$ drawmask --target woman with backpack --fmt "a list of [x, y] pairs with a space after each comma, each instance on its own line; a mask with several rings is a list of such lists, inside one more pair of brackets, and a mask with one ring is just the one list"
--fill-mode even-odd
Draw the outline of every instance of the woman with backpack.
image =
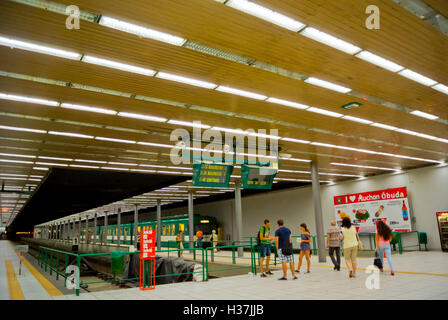
[[300, 224], [301, 233], [300, 252], [298, 266], [296, 272], [300, 274], [300, 269], [302, 264], [303, 256], [305, 255], [307, 262], [307, 272], [305, 273], [310, 273], [310, 269], [311, 263], [310, 258], [311, 246], [310, 244], [312, 240], [310, 233], [305, 223]]
[[[381, 220], [377, 222], [376, 237], [376, 249], [375, 249], [378, 254], [382, 264], [384, 267], [384, 254], [386, 255], [390, 268], [391, 273], [392, 277], [394, 274], [393, 270], [393, 266], [391, 256], [391, 250], [390, 241], [392, 240], [393, 236], [392, 230]], [[383, 273], [383, 268], [379, 270]]]
[[352, 224], [350, 218], [344, 217], [342, 220], [342, 235], [340, 238], [341, 242], [343, 239], [344, 256], [349, 273], [349, 278], [356, 278], [356, 273], [357, 263], [356, 263], [358, 248], [358, 237], [356, 229]]

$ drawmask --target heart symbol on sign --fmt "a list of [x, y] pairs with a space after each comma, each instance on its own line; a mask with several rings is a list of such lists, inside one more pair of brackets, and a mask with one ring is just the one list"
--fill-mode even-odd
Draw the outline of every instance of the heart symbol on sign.
[[356, 196], [351, 196], [349, 197], [352, 203], [353, 202], [356, 200]]

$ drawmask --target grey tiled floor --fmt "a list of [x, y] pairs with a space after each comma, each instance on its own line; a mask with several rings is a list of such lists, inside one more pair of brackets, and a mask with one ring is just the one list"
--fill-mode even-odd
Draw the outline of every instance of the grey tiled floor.
[[[155, 300], [165, 299], [182, 300], [191, 300], [210, 299], [214, 300], [231, 299], [259, 299], [282, 300], [309, 299], [361, 299], [365, 300], [376, 299], [448, 299], [448, 254], [440, 252], [412, 252], [393, 256], [396, 274], [393, 278], [387, 271], [388, 267], [386, 262], [385, 274], [380, 274], [380, 288], [376, 290], [367, 289], [365, 283], [369, 275], [363, 270], [359, 270], [356, 279], [348, 279], [347, 270], [333, 271], [330, 262], [319, 264], [316, 257], [312, 257], [312, 263], [311, 274], [298, 274], [299, 279], [292, 281], [288, 270], [288, 281], [280, 281], [276, 280], [281, 276], [281, 271], [275, 271], [273, 276], [262, 278], [258, 276], [246, 275], [215, 279], [205, 282], [187, 282], [157, 286], [155, 290], [147, 291], [142, 291], [137, 288], [117, 290], [105, 292], [83, 293], [78, 297], [73, 295], [69, 296], [55, 297], [53, 299], [102, 299]], [[372, 259], [358, 259], [359, 268], [366, 268], [372, 263]]]

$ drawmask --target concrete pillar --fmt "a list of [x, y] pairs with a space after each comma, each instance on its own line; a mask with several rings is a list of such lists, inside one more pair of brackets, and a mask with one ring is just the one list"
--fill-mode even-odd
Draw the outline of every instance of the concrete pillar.
[[121, 208], [118, 208], [117, 215], [117, 246], [120, 246], [121, 242]]
[[157, 229], [156, 238], [157, 246], [157, 250], [161, 250], [161, 211], [161, 201], [159, 198], [157, 201]]
[[134, 210], [134, 229], [133, 231], [134, 239], [133, 243], [134, 245], [138, 250], [137, 246], [138, 234], [138, 222], [139, 224], [138, 215], [138, 205], [135, 205]]
[[104, 236], [103, 240], [104, 244], [107, 244], [108, 228], [108, 212], [106, 211], [103, 213], [105, 214], [104, 217], [104, 223], [103, 234], [104, 232], [103, 238]]
[[320, 190], [320, 184], [318, 170], [318, 166], [316, 161], [312, 161], [311, 164], [312, 186], [312, 190], [314, 210], [316, 227], [317, 242], [318, 250], [318, 261], [321, 263], [326, 261], [326, 249], [324, 235], [323, 217], [322, 212]]
[[89, 243], [88, 236], [89, 220], [89, 216], [86, 216], [85, 227], [85, 241], [87, 245]]
[[[235, 181], [235, 211], [237, 238], [236, 240], [242, 240], [242, 212], [241, 191], [241, 184], [238, 180], [236, 183]], [[243, 257], [244, 253], [244, 251], [242, 247], [237, 248], [238, 253], [238, 257]]]
[[81, 243], [81, 229], [82, 225], [81, 220], [81, 216], [79, 216], [78, 221], [78, 229], [77, 233], [78, 243]]
[[94, 225], [93, 238], [93, 242], [91, 242], [95, 245], [97, 242], [97, 238], [96, 240], [97, 236], [97, 214], [95, 211], [94, 218]]
[[[189, 240], [189, 245], [190, 249], [193, 249], [194, 247], [194, 218], [193, 199], [193, 193], [190, 191], [188, 194], [188, 220]], [[193, 250], [190, 252], [193, 253]]]

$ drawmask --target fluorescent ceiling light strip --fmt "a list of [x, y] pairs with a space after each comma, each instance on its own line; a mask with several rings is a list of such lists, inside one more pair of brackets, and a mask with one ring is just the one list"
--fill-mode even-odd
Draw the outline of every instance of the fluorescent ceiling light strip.
[[149, 69], [144, 68], [131, 65], [118, 62], [86, 55], [82, 58], [83, 63], [84, 62], [102, 66], [120, 70], [147, 76], [153, 76], [157, 72], [156, 71]]
[[55, 101], [42, 99], [29, 97], [23, 96], [13, 95], [4, 93], [0, 93], [0, 99], [15, 101], [29, 103], [51, 106], [59, 106], [59, 102]]
[[393, 72], [397, 72], [404, 69], [404, 67], [386, 59], [372, 53], [364, 50], [357, 54], [356, 53], [356, 57], [376, 65], [380, 67], [388, 70]]
[[310, 77], [305, 80], [306, 84], [307, 83], [325, 88], [335, 91], [343, 93], [347, 93], [351, 91], [351, 89], [323, 80], [314, 77]]
[[78, 110], [92, 112], [107, 114], [112, 115], [116, 115], [117, 113], [117, 111], [110, 110], [102, 108], [79, 105], [67, 103], [61, 103], [61, 107], [65, 108]]
[[39, 159], [53, 160], [64, 161], [73, 161], [73, 159], [65, 158], [50, 157], [42, 156], [38, 156]]
[[310, 141], [298, 139], [290, 138], [283, 137], [281, 140], [286, 141], [292, 142], [305, 144], [309, 144], [310, 142]]
[[123, 168], [107, 167], [101, 167], [101, 169], [110, 170], [126, 171], [130, 171], [129, 170], [128, 168]]
[[166, 122], [167, 120], [168, 119], [164, 118], [152, 116], [145, 115], [132, 113], [124, 112], [119, 112], [118, 115], [119, 116], [132, 118], [146, 120], [160, 122]]
[[37, 170], [46, 171], [50, 168], [38, 167], [33, 167], [33, 170]]
[[265, 100], [269, 97], [263, 95], [242, 90], [224, 86], [219, 86], [215, 89], [218, 91], [233, 94], [242, 96], [259, 100]]
[[72, 52], [68, 51], [40, 45], [28, 42], [13, 39], [0, 36], [0, 45], [6, 46], [12, 48], [16, 48], [25, 50], [35, 52], [46, 54], [59, 57], [75, 60], [79, 60], [81, 57], [81, 53]]
[[170, 171], [157, 171], [157, 173], [168, 174], [182, 174], [182, 172]]
[[28, 177], [28, 175], [16, 174], [0, 173], [0, 176], [5, 176], [20, 177]]
[[306, 110], [307, 111], [308, 111], [325, 115], [333, 117], [339, 118], [343, 116], [343, 114], [338, 113], [322, 109], [313, 107], [311, 107]]
[[431, 120], [434, 120], [439, 118], [440, 117], [431, 114], [416, 110], [409, 113], [411, 113], [411, 114], [421, 117]]
[[181, 76], [176, 75], [162, 72], [158, 72], [156, 76], [158, 78], [188, 84], [194, 86], [196, 86], [209, 89], [213, 89], [217, 87], [218, 85], [208, 82], [198, 80]]
[[418, 133], [410, 130], [399, 128], [395, 131], [398, 132], [403, 133], [416, 136], [417, 134], [418, 136]]
[[331, 165], [342, 166], [350, 167], [361, 168], [373, 169], [384, 170], [393, 171], [397, 171], [400, 169], [387, 168], [372, 166], [357, 165], [341, 163], [330, 163]]
[[432, 86], [436, 84], [437, 84], [437, 82], [429, 78], [415, 72], [411, 70], [407, 69], [401, 71], [397, 74], [399, 74], [407, 78], [427, 86]]
[[283, 105], [291, 107], [298, 109], [305, 110], [303, 109], [308, 109], [310, 106], [286, 100], [269, 97], [266, 101], [272, 103]]
[[94, 138], [93, 136], [81, 134], [76, 133], [62, 132], [54, 131], [50, 131], [47, 133], [54, 135], [66, 136], [79, 138], [83, 138], [90, 139]]
[[302, 162], [311, 162], [311, 160], [303, 159], [292, 158], [280, 157], [281, 160], [293, 161]]
[[281, 137], [272, 135], [265, 134], [253, 132], [248, 132], [247, 134], [250, 136], [260, 137], [262, 138], [266, 138], [270, 139], [277, 140], [281, 139]]
[[162, 168], [168, 168], [167, 166], [159, 165], [153, 165], [145, 164], [141, 164], [138, 166], [147, 167]]
[[66, 167], [69, 165], [65, 164], [54, 163], [40, 162], [35, 162], [35, 164], [39, 165], [54, 166], [61, 166]]
[[398, 129], [399, 128], [397, 128], [393, 126], [383, 124], [379, 123], [373, 123], [370, 125], [377, 127], [385, 129], [394, 131]]
[[131, 144], [135, 144], [137, 142], [135, 141], [129, 140], [119, 139], [104, 137], [102, 137], [98, 136], [94, 138], [97, 140], [106, 141], [115, 142]]
[[44, 133], [42, 134], [48, 133], [44, 130], [33, 129], [17, 127], [6, 126], [0, 125], [0, 129], [8, 130], [19, 131], [27, 132], [38, 133]]
[[0, 153], [0, 156], [16, 157], [29, 158], [36, 158], [36, 156], [30, 155], [13, 154], [4, 153]]
[[137, 166], [138, 164], [133, 163], [129, 163], [113, 162], [108, 162], [108, 164], [115, 165], [126, 165], [133, 166]]
[[149, 38], [155, 40], [164, 42], [178, 46], [182, 46], [187, 40], [183, 38], [175, 36], [165, 33], [148, 28], [137, 25], [120, 20], [105, 16], [102, 16], [99, 22], [100, 25], [104, 26], [125, 32], [134, 34], [140, 37]]
[[352, 44], [321, 31], [311, 27], [307, 27], [300, 32], [300, 34], [319, 42], [352, 55], [362, 50], [362, 49]]
[[201, 122], [188, 122], [186, 121], [174, 120], [173, 119], [168, 121], [169, 124], [173, 124], [178, 125], [187, 126], [200, 128], [209, 129], [211, 126], [204, 124], [199, 123]]
[[305, 24], [301, 23], [301, 22], [279, 13], [259, 5], [253, 2], [245, 0], [229, 0], [226, 5], [238, 10], [254, 16], [279, 26], [292, 31], [297, 32], [304, 28]]
[[369, 120], [364, 119], [351, 116], [344, 115], [343, 118], [344, 119], [345, 119], [356, 122], [364, 124], [371, 124], [374, 122]]
[[93, 160], [81, 159], [76, 159], [73, 161], [78, 162], [94, 163], [102, 164], [106, 164], [108, 162], [104, 161]]
[[97, 166], [93, 166], [85, 165], [78, 165], [73, 164], [69, 165], [70, 167], [85, 168], [97, 169], [101, 167]]
[[157, 147], [168, 148], [173, 148], [173, 145], [161, 144], [157, 143], [145, 142], [137, 142], [137, 144], [141, 145]]
[[448, 95], [448, 86], [446, 86], [442, 84], [438, 84], [432, 87], [432, 88], [441, 92]]

